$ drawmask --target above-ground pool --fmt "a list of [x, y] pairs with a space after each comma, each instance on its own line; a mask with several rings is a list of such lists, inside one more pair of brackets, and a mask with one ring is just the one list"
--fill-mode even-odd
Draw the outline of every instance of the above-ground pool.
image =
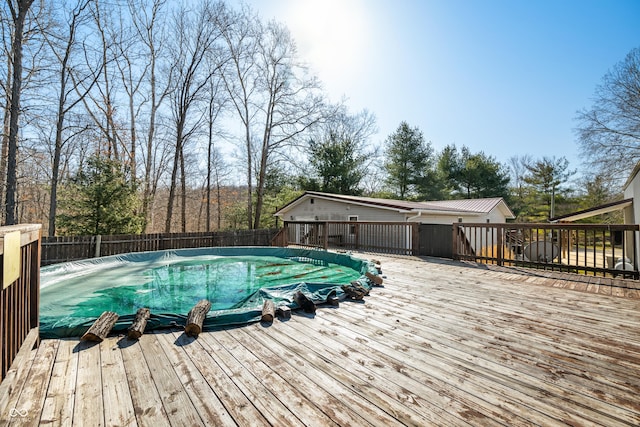
[[40, 332], [42, 337], [49, 338], [82, 335], [93, 322], [105, 311], [115, 311], [120, 317], [113, 330], [124, 331], [129, 326], [138, 308], [148, 307], [152, 314], [146, 329], [185, 324], [187, 313], [201, 299], [209, 300], [212, 306], [203, 326], [243, 324], [260, 320], [264, 299], [273, 299], [276, 306], [283, 304], [296, 308], [293, 298], [294, 292], [301, 291], [315, 302], [323, 302], [333, 290], [339, 298], [344, 296], [341, 285], [357, 280], [367, 285], [364, 273], [375, 271], [373, 264], [347, 255], [314, 250], [260, 247], [228, 247], [173, 250], [125, 254], [49, 266], [41, 268]]

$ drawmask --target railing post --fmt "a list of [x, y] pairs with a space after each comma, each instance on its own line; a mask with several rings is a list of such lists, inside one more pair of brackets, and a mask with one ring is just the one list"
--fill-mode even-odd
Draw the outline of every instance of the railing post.
[[455, 260], [459, 260], [458, 245], [458, 223], [453, 222], [452, 227], [452, 258]]
[[324, 250], [327, 250], [329, 245], [328, 244], [328, 229], [329, 227], [328, 222], [325, 221], [323, 224], [323, 246]]
[[359, 224], [356, 222], [354, 225], [354, 235], [355, 249], [358, 250], [359, 248]]
[[411, 251], [412, 255], [416, 256], [420, 255], [420, 223], [413, 223], [412, 226], [412, 246]]
[[499, 266], [503, 266], [504, 264], [503, 254], [504, 238], [504, 229], [502, 225], [496, 225], [497, 243], [497, 265]]

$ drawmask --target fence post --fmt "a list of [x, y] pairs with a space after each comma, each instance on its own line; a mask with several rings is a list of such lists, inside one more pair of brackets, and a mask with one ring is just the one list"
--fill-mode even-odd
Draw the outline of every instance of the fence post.
[[499, 266], [503, 266], [504, 264], [503, 254], [504, 238], [504, 229], [502, 225], [497, 225], [496, 227], [497, 239], [497, 265]]
[[95, 235], [95, 250], [94, 257], [100, 257], [101, 249], [101, 235], [97, 235], [96, 237]]

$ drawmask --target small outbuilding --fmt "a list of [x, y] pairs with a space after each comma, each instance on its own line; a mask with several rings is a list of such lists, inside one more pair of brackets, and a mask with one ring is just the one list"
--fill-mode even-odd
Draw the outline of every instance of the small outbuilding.
[[285, 221], [353, 221], [376, 222], [413, 222], [433, 224], [452, 224], [456, 222], [480, 222], [503, 223], [515, 217], [503, 198], [489, 198], [416, 202], [344, 195], [311, 191], [307, 191], [300, 196], [277, 211], [275, 215]]

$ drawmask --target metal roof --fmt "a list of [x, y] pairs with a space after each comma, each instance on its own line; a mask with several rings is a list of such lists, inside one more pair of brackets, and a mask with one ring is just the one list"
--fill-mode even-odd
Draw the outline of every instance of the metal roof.
[[568, 214], [551, 218], [550, 222], [554, 223], [559, 222], [570, 222], [603, 214], [623, 209], [633, 204], [633, 199], [631, 198], [605, 204], [587, 209], [582, 210]]
[[469, 199], [416, 202], [388, 199], [355, 196], [309, 191], [306, 192], [276, 212], [276, 216], [288, 208], [299, 203], [302, 199], [310, 197], [315, 197], [383, 208], [407, 212], [419, 212], [417, 211], [448, 213], [454, 214], [458, 213], [477, 214], [483, 214], [491, 212], [497, 206], [502, 202], [506, 218], [513, 218], [515, 217], [510, 209], [501, 197], [493, 198]]

